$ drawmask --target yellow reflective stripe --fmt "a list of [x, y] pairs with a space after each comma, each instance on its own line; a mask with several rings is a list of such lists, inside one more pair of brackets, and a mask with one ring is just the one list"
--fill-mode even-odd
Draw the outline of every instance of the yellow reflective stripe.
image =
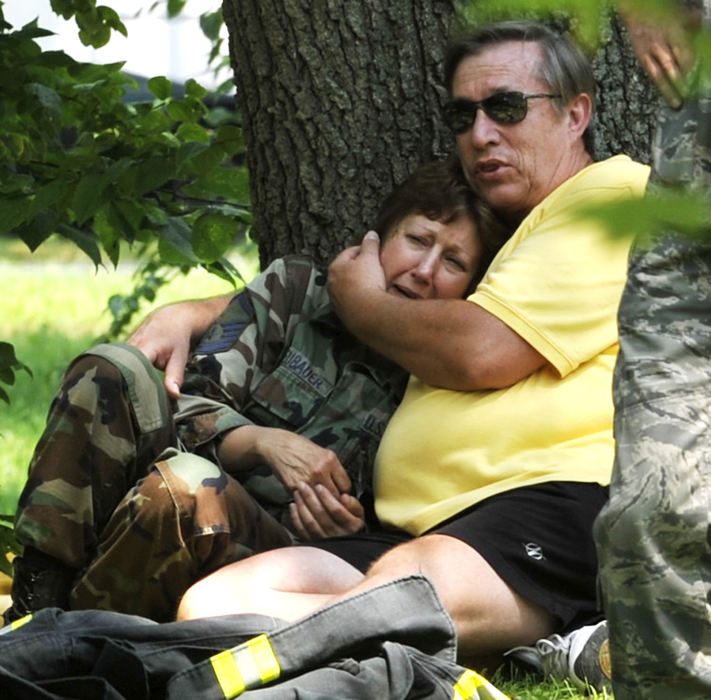
[[11, 632], [29, 622], [33, 618], [33, 614], [28, 614], [10, 623], [1, 629], [0, 630], [0, 634], [5, 634]]
[[245, 684], [239, 671], [235, 666], [231, 650], [226, 650], [210, 658], [213, 669], [223, 694], [226, 699], [232, 698], [242, 693], [246, 688]]
[[473, 671], [467, 669], [462, 674], [453, 688], [452, 700], [511, 700], [482, 676]]
[[212, 667], [225, 698], [230, 699], [240, 694], [249, 688], [254, 688], [276, 679], [280, 674], [280, 667], [267, 635], [263, 634], [248, 641], [238, 646], [219, 653], [210, 658]]

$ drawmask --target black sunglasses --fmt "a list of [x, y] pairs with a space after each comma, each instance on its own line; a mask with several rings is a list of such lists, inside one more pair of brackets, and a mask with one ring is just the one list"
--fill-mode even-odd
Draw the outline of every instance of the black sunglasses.
[[480, 101], [474, 101], [463, 98], [456, 98], [447, 103], [443, 109], [443, 117], [446, 124], [456, 134], [461, 134], [471, 128], [474, 122], [479, 108], [491, 119], [501, 125], [512, 125], [520, 122], [526, 117], [528, 108], [528, 100], [536, 98], [557, 98], [561, 95], [539, 93], [527, 95], [520, 92], [498, 92]]

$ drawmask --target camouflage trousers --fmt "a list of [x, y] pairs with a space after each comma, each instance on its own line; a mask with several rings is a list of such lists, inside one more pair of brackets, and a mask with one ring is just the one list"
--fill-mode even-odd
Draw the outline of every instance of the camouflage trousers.
[[290, 532], [257, 502], [240, 483], [207, 459], [178, 450], [170, 405], [159, 375], [141, 353], [126, 344], [99, 345], [75, 360], [65, 375], [32, 460], [28, 480], [20, 498], [15, 528], [18, 540], [58, 559], [78, 574], [70, 599], [71, 608], [97, 608], [142, 615], [160, 621], [172, 620], [178, 600], [189, 585], [219, 567], [260, 551], [292, 543]]
[[636, 248], [631, 255], [628, 280], [619, 311], [620, 349], [614, 382], [616, 458], [608, 505], [603, 508], [595, 527], [605, 608], [609, 621], [613, 685], [616, 700], [689, 700], [711, 698], [711, 241], [696, 241], [667, 234], [645, 248]]

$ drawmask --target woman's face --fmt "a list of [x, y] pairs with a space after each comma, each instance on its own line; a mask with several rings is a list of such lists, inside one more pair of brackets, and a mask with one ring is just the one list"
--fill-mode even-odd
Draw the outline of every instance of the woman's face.
[[381, 246], [380, 259], [385, 274], [386, 292], [414, 299], [459, 298], [464, 296], [475, 272], [482, 252], [481, 243], [474, 223], [470, 218], [462, 216], [449, 223], [433, 220], [419, 214], [411, 214], [403, 219], [385, 239]]

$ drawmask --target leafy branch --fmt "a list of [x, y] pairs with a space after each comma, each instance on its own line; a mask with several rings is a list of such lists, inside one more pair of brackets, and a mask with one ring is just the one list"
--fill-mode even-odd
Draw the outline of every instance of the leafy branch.
[[[250, 234], [252, 222], [243, 135], [238, 114], [219, 105], [218, 101], [193, 79], [186, 82], [180, 95], [166, 76], [151, 77], [146, 84], [151, 97], [141, 102], [129, 102], [128, 93], [137, 87], [135, 80], [123, 72], [123, 63], [101, 65], [76, 61], [62, 51], [43, 51], [37, 41], [51, 34], [34, 21], [15, 29], [5, 21], [0, 3], [0, 233], [18, 236], [33, 252], [54, 233], [62, 236], [82, 250], [95, 265], [118, 264], [121, 251], [127, 247], [139, 257], [140, 278], [132, 292], [108, 305], [115, 317], [111, 333], [122, 332], [142, 300], [150, 300], [165, 277], [200, 265], [234, 283], [240, 276], [225, 256], [236, 240]], [[67, 19], [74, 17], [82, 43], [96, 47], [104, 45], [114, 32], [127, 33], [116, 12], [91, 0], [50, 0], [53, 11]], [[212, 43], [211, 63], [219, 63], [221, 12], [203, 14], [200, 25]], [[0, 355], [0, 383], [10, 384], [19, 361], [7, 352]], [[181, 12], [186, 0], [167, 0], [169, 15]], [[0, 400], [8, 401], [7, 393], [0, 389]]]

